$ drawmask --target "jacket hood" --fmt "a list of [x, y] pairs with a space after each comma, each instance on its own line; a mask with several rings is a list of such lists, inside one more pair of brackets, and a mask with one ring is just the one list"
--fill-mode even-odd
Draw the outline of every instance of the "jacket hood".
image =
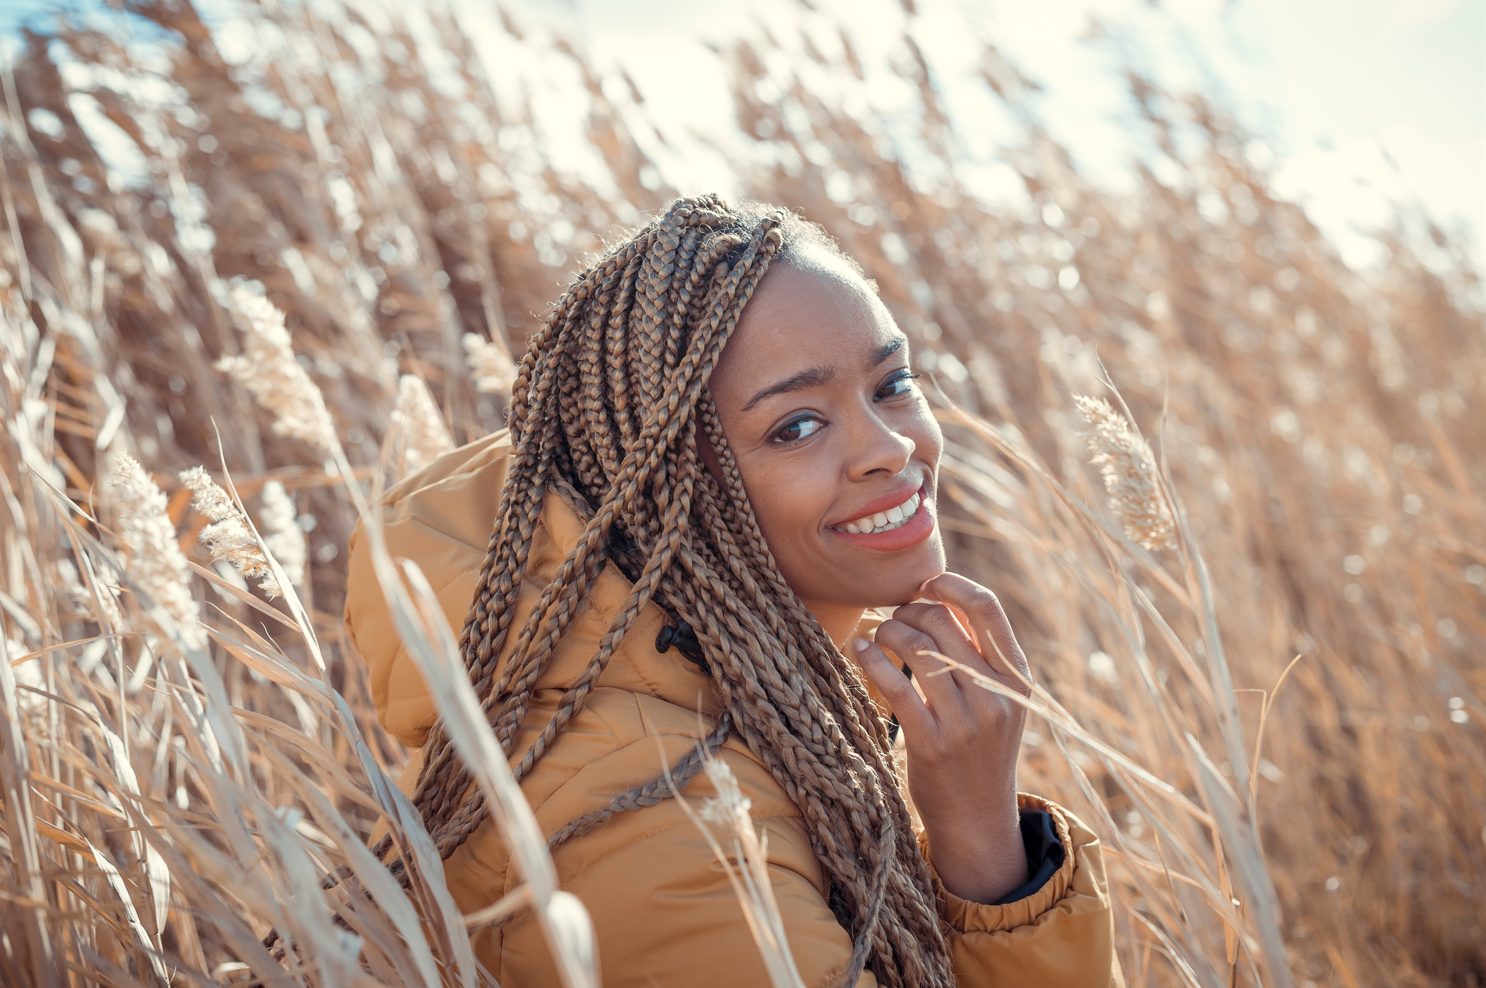
[[[474, 598], [512, 452], [510, 428], [504, 428], [446, 453], [386, 490], [382, 496], [384, 534], [390, 554], [411, 559], [421, 567], [458, 640]], [[421, 747], [438, 713], [415, 661], [405, 652], [370, 560], [363, 519], [359, 519], [348, 542], [346, 598], [342, 622], [348, 639], [367, 665], [370, 689], [379, 723], [405, 745]], [[721, 711], [720, 699], [704, 672], [673, 647], [662, 653], [656, 639], [672, 620], [652, 601], [641, 609], [595, 686], [650, 694], [715, 720]], [[633, 585], [616, 566], [604, 566], [534, 689], [559, 694], [578, 680]], [[554, 491], [545, 495], [507, 640], [497, 666], [507, 663], [518, 632], [583, 531], [579, 515]], [[857, 630], [866, 634], [885, 618], [879, 611], [869, 610]], [[868, 690], [884, 717], [889, 709], [869, 681]]]

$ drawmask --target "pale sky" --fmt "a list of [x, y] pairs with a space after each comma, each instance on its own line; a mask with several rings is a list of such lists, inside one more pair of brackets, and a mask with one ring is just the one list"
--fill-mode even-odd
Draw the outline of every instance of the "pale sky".
[[[1119, 31], [1146, 71], [1176, 86], [1190, 85], [1216, 96], [1273, 149], [1278, 191], [1301, 200], [1317, 223], [1336, 239], [1345, 259], [1360, 267], [1376, 255], [1358, 229], [1385, 223], [1391, 202], [1419, 204], [1449, 229], [1469, 228], [1479, 269], [1486, 272], [1486, 0], [1166, 0], [1156, 12], [1146, 0], [940, 0], [919, 0], [914, 34], [944, 78], [947, 96], [967, 141], [993, 163], [995, 143], [1013, 133], [969, 75], [975, 51], [972, 32], [991, 39], [1046, 90], [1037, 104], [1054, 134], [1068, 145], [1082, 168], [1118, 187], [1129, 174], [1123, 164], [1133, 152], [1131, 110], [1123, 85], [1112, 75], [1113, 49], [1079, 42], [1092, 17]], [[658, 114], [706, 129], [708, 120], [730, 121], [722, 79], [707, 79], [705, 51], [696, 40], [737, 35], [756, 17], [786, 39], [802, 13], [790, 0], [757, 0], [752, 17], [738, 5], [711, 5], [672, 0], [571, 0], [546, 7], [547, 17], [578, 21], [594, 54], [626, 65]], [[864, 53], [891, 48], [907, 20], [895, 0], [815, 0], [823, 19], [841, 18]], [[987, 187], [1014, 186], [991, 165], [987, 168]], [[891, 103], [891, 85], [881, 93]]]
[[[966, 147], [981, 165], [970, 171], [979, 192], [1012, 201], [1021, 189], [996, 155], [999, 146], [1016, 138], [1014, 125], [971, 76], [977, 36], [989, 38], [1045, 89], [1035, 104], [1055, 136], [1068, 145], [1081, 169], [1116, 188], [1128, 181], [1126, 162], [1140, 147], [1125, 86], [1112, 74], [1114, 47], [1080, 42], [1092, 17], [1103, 21], [1164, 89], [1192, 85], [1214, 96], [1262, 140], [1252, 152], [1275, 159], [1278, 192], [1299, 199], [1352, 265], [1366, 266], [1376, 253], [1359, 230], [1386, 222], [1392, 203], [1419, 204], [1449, 229], [1470, 229], [1477, 266], [1486, 272], [1486, 0], [1163, 0], [1157, 10], [1146, 0], [919, 0], [912, 30], [937, 71]], [[725, 140], [735, 135], [726, 83], [702, 40], [757, 35], [752, 25], [765, 22], [783, 42], [796, 38], [801, 20], [827, 53], [835, 51], [834, 22], [845, 23], [865, 60], [886, 63], [907, 20], [897, 0], [812, 0], [822, 13], [809, 15], [796, 0], [757, 0], [749, 5], [670, 0], [512, 0], [519, 21], [574, 25], [599, 67], [626, 65], [667, 137], [683, 142], [689, 129]], [[518, 78], [532, 79], [557, 157], [578, 167], [594, 153], [582, 142], [582, 100], [576, 98], [577, 78], [565, 61], [521, 51], [488, 25], [495, 3], [456, 4], [501, 91], [513, 95]], [[678, 188], [732, 191], [729, 160], [694, 149], [656, 155]], [[0, 29], [44, 10], [97, 10], [100, 0], [0, 0]], [[885, 118], [909, 100], [900, 80], [883, 71], [873, 76], [866, 95]], [[232, 0], [203, 0], [205, 10], [231, 9]], [[850, 111], [863, 94], [842, 94]]]

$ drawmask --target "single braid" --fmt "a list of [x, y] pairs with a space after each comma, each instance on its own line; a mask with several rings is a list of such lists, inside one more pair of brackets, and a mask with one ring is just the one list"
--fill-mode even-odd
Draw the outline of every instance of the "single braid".
[[[734, 732], [800, 809], [814, 851], [828, 879], [829, 906], [853, 940], [840, 984], [851, 985], [869, 968], [883, 986], [952, 986], [946, 934], [927, 865], [919, 852], [886, 731], [856, 664], [845, 657], [781, 575], [755, 517], [706, 384], [757, 285], [772, 263], [806, 243], [828, 248], [861, 272], [824, 231], [787, 209], [707, 195], [681, 199], [598, 258], [564, 291], [519, 363], [510, 409], [513, 454], [459, 649], [471, 681], [517, 780], [525, 778], [582, 708], [618, 645], [651, 602], [693, 627], [723, 711], [708, 734], [665, 774], [614, 795], [607, 804], [563, 825], [548, 839], [550, 849], [589, 832], [617, 814], [654, 805], [685, 786]], [[622, 570], [630, 588], [587, 664], [525, 752], [514, 751], [535, 687], [606, 564]], [[439, 720], [432, 726], [412, 801], [445, 860], [488, 819], [490, 811]], [[510, 625], [546, 495], [555, 494], [579, 516], [583, 530], [519, 629]], [[696, 442], [700, 430], [717, 453], [720, 478], [706, 470]], [[388, 867], [406, 890], [412, 881], [401, 854]], [[390, 834], [373, 849], [384, 861], [395, 842]]]

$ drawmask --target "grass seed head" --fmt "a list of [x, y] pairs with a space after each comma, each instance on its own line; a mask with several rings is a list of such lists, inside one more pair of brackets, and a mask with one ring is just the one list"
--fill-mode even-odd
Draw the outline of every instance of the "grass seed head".
[[271, 480], [266, 482], [260, 494], [261, 510], [261, 523], [259, 527], [267, 549], [278, 562], [295, 587], [303, 587], [307, 560], [307, 547], [304, 532], [299, 523], [293, 500], [279, 481]]
[[1091, 429], [1088, 438], [1088, 446], [1093, 455], [1090, 462], [1099, 466], [1111, 509], [1120, 521], [1127, 537], [1150, 551], [1173, 546], [1174, 522], [1158, 482], [1155, 458], [1149, 445], [1130, 422], [1101, 397], [1075, 395], [1075, 403]]
[[116, 511], [119, 537], [127, 551], [127, 568], [132, 577], [159, 605], [160, 611], [173, 627], [157, 624], [156, 631], [163, 636], [177, 635], [190, 648], [203, 648], [206, 644], [206, 633], [200, 621], [198, 606], [189, 589], [189, 566], [177, 540], [173, 524], [168, 514], [166, 496], [130, 454], [116, 450], [109, 458], [107, 488]]
[[202, 467], [198, 466], [180, 473], [181, 482], [193, 491], [193, 506], [213, 521], [202, 529], [199, 540], [210, 549], [213, 561], [227, 561], [247, 579], [258, 579], [260, 588], [270, 600], [283, 594], [261, 547], [226, 491], [216, 484]]
[[405, 374], [399, 379], [398, 398], [392, 417], [392, 424], [402, 437], [403, 468], [407, 472], [413, 472], [455, 446], [438, 408], [423, 381], [414, 374]]
[[718, 793], [704, 802], [698, 812], [707, 821], [733, 826], [740, 820], [747, 822], [751, 800], [743, 795], [735, 775], [722, 759], [714, 757], [706, 759], [705, 771]]
[[476, 388], [479, 392], [509, 395], [515, 380], [517, 369], [511, 357], [502, 346], [475, 333], [465, 333], [462, 340], [468, 365], [476, 383]]
[[302, 440], [328, 456], [337, 446], [334, 426], [321, 392], [296, 358], [282, 313], [265, 296], [261, 288], [238, 283], [230, 289], [231, 309], [248, 328], [244, 336], [244, 354], [221, 357], [213, 367], [225, 372], [249, 391], [261, 407], [275, 415], [270, 430], [273, 434]]

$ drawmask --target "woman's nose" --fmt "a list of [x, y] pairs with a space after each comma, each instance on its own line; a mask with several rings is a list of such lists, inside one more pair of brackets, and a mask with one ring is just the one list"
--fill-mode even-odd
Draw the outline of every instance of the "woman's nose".
[[852, 474], [864, 477], [875, 472], [883, 472], [891, 476], [899, 475], [908, 464], [917, 444], [912, 437], [896, 428], [881, 416], [871, 415], [862, 425], [853, 449]]

